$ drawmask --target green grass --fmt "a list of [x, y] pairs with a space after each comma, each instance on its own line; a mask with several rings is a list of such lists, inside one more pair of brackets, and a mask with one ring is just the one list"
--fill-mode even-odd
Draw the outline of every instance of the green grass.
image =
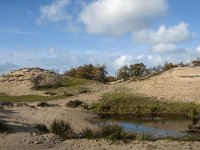
[[81, 134], [83, 135], [83, 138], [92, 139], [94, 139], [96, 135], [95, 136], [95, 132], [91, 129], [87, 127], [84, 129], [83, 129]]
[[47, 92], [45, 93], [54, 93], [58, 96], [63, 96], [67, 97], [67, 95], [75, 95], [80, 93], [85, 90], [89, 91], [89, 85], [96, 83], [95, 81], [84, 79], [69, 77], [63, 77], [62, 83], [60, 87], [55, 87], [47, 88], [49, 87], [44, 87], [37, 89], [33, 89], [36, 90], [42, 90]]
[[93, 83], [94, 83], [96, 82], [91, 80], [78, 78], [69, 77], [65, 77], [63, 81], [63, 84], [61, 84], [65, 87], [74, 87], [83, 86]]
[[200, 105], [194, 104], [195, 103], [190, 103], [172, 102], [170, 103], [159, 101], [155, 98], [136, 95], [123, 93], [108, 93], [103, 95], [102, 99], [98, 100], [100, 101], [94, 104], [94, 112], [101, 114], [114, 114], [112, 115], [120, 114], [118, 115], [125, 114], [134, 114], [135, 116], [154, 117], [173, 116], [188, 117], [192, 118], [194, 114], [194, 109], [197, 116], [200, 112]]
[[0, 95], [0, 102], [27, 102], [42, 101], [46, 101], [59, 99], [64, 97], [61, 96], [53, 97], [46, 96], [32, 95], [13, 96], [6, 95], [2, 96], [4, 95]]

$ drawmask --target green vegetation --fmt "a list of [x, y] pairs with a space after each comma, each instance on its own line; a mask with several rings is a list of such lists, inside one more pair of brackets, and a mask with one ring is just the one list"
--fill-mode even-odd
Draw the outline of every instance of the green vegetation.
[[83, 103], [84, 102], [77, 100], [73, 100], [75, 101], [70, 101], [65, 104], [65, 106], [73, 108], [77, 108], [77, 107], [82, 105]]
[[83, 138], [92, 139], [94, 139], [96, 137], [95, 132], [91, 129], [87, 127], [84, 129], [83, 129], [81, 134], [83, 135]]
[[194, 67], [200, 66], [200, 58], [196, 58], [198, 59], [192, 61], [193, 66], [196, 66]]
[[106, 78], [107, 73], [108, 75], [107, 69], [105, 65], [95, 65], [97, 66], [90, 64], [86, 65], [80, 66], [76, 68], [72, 68], [68, 71], [65, 72], [64, 75], [78, 78], [81, 78], [93, 80], [101, 82], [105, 82]]
[[34, 76], [29, 80], [32, 82], [34, 90], [35, 89], [41, 89], [52, 88], [56, 88], [62, 86], [63, 79], [62, 76], [61, 76], [58, 74], [52, 71], [50, 75], [52, 76], [48, 76], [47, 74], [40, 74], [36, 76]]
[[80, 92], [87, 91], [87, 92], [89, 91], [87, 87], [89, 85], [95, 83], [95, 82], [90, 80], [84, 79], [75, 78], [71, 77], [64, 77], [62, 82], [62, 86], [58, 88], [59, 87], [44, 87], [44, 86], [37, 89], [38, 90], [43, 90], [47, 91], [45, 93], [50, 96], [29, 95], [25, 95], [15, 96], [8, 95], [4, 93], [0, 93], [0, 102], [25, 102], [42, 101], [46, 101], [59, 99], [64, 98], [69, 96], [73, 96], [75, 94], [82, 93]]
[[44, 107], [53, 106], [51, 105], [46, 102], [41, 102], [36, 105], [40, 107]]
[[48, 127], [42, 124], [36, 124], [35, 127], [39, 130], [43, 132], [49, 132], [49, 129], [47, 128]]
[[92, 83], [96, 83], [95, 82], [87, 79], [76, 78], [67, 76], [67, 77], [64, 78], [62, 85], [65, 87], [78, 87], [87, 85]]
[[89, 85], [93, 84], [94, 83], [96, 82], [91, 80], [85, 79], [76, 78], [70, 77], [68, 77], [64, 76], [62, 82], [62, 86], [58, 87], [50, 88], [46, 88], [44, 87], [36, 90], [44, 90], [46, 91], [45, 94], [52, 96], [58, 95], [57, 96], [69, 97], [80, 93], [84, 91], [89, 91]]
[[[114, 115], [131, 114], [136, 117], [157, 117], [174, 116], [187, 117], [193, 117], [194, 113], [194, 109], [195, 111], [195, 117], [200, 111], [200, 106], [196, 104], [192, 103], [171, 102], [170, 103], [159, 101], [155, 98], [129, 94], [123, 93], [109, 93], [103, 95], [102, 99], [98, 102], [94, 104], [94, 112], [98, 113], [99, 114], [109, 114]], [[191, 112], [192, 112], [192, 116], [191, 116]]]
[[126, 65], [120, 68], [117, 73], [117, 77], [118, 79], [122, 79], [126, 80], [130, 78], [131, 77], [140, 77], [146, 75], [146, 67], [143, 63], [139, 63], [137, 64], [133, 64], [129, 66]]
[[150, 141], [155, 140], [150, 134], [146, 134], [142, 133], [144, 134], [137, 134], [136, 139], [139, 141]]
[[55, 134], [59, 136], [60, 138], [65, 139], [73, 138], [74, 134], [70, 125], [70, 124], [62, 120], [54, 120], [50, 126], [51, 131]]
[[111, 141], [115, 141], [122, 140], [126, 141], [127, 140], [134, 140], [136, 139], [136, 135], [133, 133], [128, 133], [121, 127], [118, 125], [115, 124], [111, 125], [106, 125], [101, 127], [100, 133], [102, 137], [107, 139]]
[[28, 95], [16, 96], [12, 96], [6, 95], [4, 96], [0, 95], [0, 102], [28, 102], [41, 101], [45, 101], [58, 99], [63, 98], [63, 96], [59, 96], [53, 97], [46, 96], [32, 95]]

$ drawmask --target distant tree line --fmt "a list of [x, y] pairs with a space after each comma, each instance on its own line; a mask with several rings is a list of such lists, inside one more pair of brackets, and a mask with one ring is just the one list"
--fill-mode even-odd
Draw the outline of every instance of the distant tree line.
[[116, 73], [116, 77], [110, 76], [108, 76], [108, 71], [106, 66], [104, 65], [96, 65], [88, 64], [74, 68], [72, 68], [64, 73], [64, 75], [78, 78], [82, 78], [86, 79], [95, 80], [101, 82], [111, 82], [116, 80], [119, 79], [127, 80], [131, 78], [138, 77], [144, 77], [148, 76], [162, 72], [169, 70], [173, 68], [178, 67], [193, 66], [195, 67], [200, 66], [200, 58], [196, 58], [198, 59], [191, 61], [191, 63], [189, 64], [185, 64], [182, 62], [178, 64], [174, 64], [166, 61], [163, 66], [160, 65], [148, 68], [146, 67], [144, 63], [138, 63], [129, 65], [125, 65], [118, 69]]

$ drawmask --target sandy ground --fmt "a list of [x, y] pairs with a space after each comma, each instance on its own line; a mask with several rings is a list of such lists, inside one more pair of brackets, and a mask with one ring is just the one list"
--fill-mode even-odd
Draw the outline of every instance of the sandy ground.
[[62, 100], [58, 101], [53, 101], [48, 103], [54, 104], [58, 104], [60, 106], [44, 107], [37, 107], [36, 104], [38, 103], [29, 103], [29, 105], [36, 107], [34, 108], [28, 106], [14, 107], [7, 107], [3, 110], [0, 110], [0, 117], [7, 121], [11, 129], [9, 133], [0, 133], [0, 150], [36, 150], [40, 149], [47, 150], [153, 150], [157, 149], [162, 150], [175, 150], [179, 149], [186, 150], [200, 150], [200, 142], [188, 142], [164, 141], [162, 140], [154, 142], [144, 142], [134, 141], [130, 143], [126, 144], [122, 142], [116, 143], [113, 144], [107, 141], [103, 140], [88, 140], [84, 139], [78, 140], [68, 140], [62, 141], [56, 136], [50, 133], [46, 134], [38, 131], [34, 126], [34, 124], [41, 123], [49, 126], [53, 119], [62, 119], [70, 123], [72, 127], [75, 132], [79, 132], [86, 127], [89, 127], [96, 130], [96, 126], [91, 122], [96, 116], [92, 114], [85, 112], [78, 108], [78, 109], [67, 108], [63, 105], [68, 100]]
[[[162, 100], [191, 102], [200, 103], [198, 97], [200, 97], [200, 68], [176, 68], [150, 79], [143, 81], [117, 83], [109, 85], [92, 85], [91, 93], [80, 94], [66, 99], [47, 102], [58, 106], [46, 107], [38, 107], [36, 106], [38, 102], [27, 103], [35, 108], [24, 105], [18, 108], [16, 102], [14, 107], [7, 107], [2, 110], [0, 108], [0, 118], [7, 122], [12, 130], [8, 133], [0, 133], [0, 150], [36, 150], [40, 149], [57, 150], [122, 150], [130, 149], [135, 150], [152, 150], [156, 149], [165, 150], [175, 150], [179, 149], [186, 150], [200, 150], [200, 142], [188, 142], [166, 141], [161, 140], [154, 142], [142, 142], [134, 141], [128, 144], [120, 143], [112, 144], [104, 140], [70, 140], [62, 141], [56, 136], [52, 134], [45, 134], [38, 131], [33, 125], [40, 123], [49, 126], [54, 119], [62, 119], [69, 122], [75, 132], [79, 132], [86, 127], [96, 129], [96, 126], [90, 122], [98, 116], [96, 116], [80, 109], [67, 108], [64, 106], [67, 101], [72, 100], [80, 100], [88, 103], [92, 103], [98, 100], [103, 93], [121, 91], [126, 91], [132, 93], [138, 93], [150, 96], [155, 96]], [[31, 94], [41, 94], [39, 93], [35, 93], [30, 88], [30, 83], [24, 81], [20, 82], [0, 82], [0, 92], [16, 94], [16, 95]]]
[[199, 100], [200, 94], [200, 67], [191, 68], [189, 67], [185, 67], [183, 68], [175, 68], [168, 71], [158, 76], [153, 77], [147, 80], [142, 81], [130, 82], [126, 82], [117, 84], [117, 86], [123, 87], [123, 88], [127, 89], [127, 92], [140, 94], [144, 95], [157, 97], [158, 99], [168, 101], [174, 102], [175, 101], [188, 102], [192, 102], [200, 104], [200, 98]]

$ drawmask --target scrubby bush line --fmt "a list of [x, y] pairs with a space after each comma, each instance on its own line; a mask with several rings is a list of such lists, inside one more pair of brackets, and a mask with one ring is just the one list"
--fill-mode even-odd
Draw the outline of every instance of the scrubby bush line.
[[156, 98], [151, 97], [147, 97], [130, 94], [122, 93], [107, 93], [102, 96], [102, 100], [101, 98], [97, 103], [93, 104], [93, 111], [98, 114], [122, 115], [132, 114], [132, 116], [149, 117], [162, 117], [179, 116], [192, 118], [196, 118], [200, 113], [200, 105], [199, 105], [192, 103], [172, 102], [169, 103], [157, 100]]
[[107, 73], [108, 75], [107, 69], [105, 65], [95, 65], [97, 66], [90, 64], [86, 65], [80, 66], [76, 68], [72, 68], [68, 71], [65, 72], [64, 75], [72, 77], [81, 78], [87, 79], [94, 80], [101, 82], [105, 82], [106, 78]]

